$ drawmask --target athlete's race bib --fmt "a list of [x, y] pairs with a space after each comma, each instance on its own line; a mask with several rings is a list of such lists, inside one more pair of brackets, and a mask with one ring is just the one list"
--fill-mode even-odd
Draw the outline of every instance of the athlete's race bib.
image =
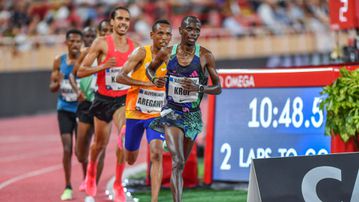
[[130, 86], [122, 84], [116, 82], [116, 77], [118, 73], [121, 69], [121, 67], [115, 67], [107, 69], [106, 70], [105, 78], [106, 88], [109, 90], [126, 90], [130, 88]]
[[193, 102], [197, 101], [198, 97], [198, 92], [190, 92], [182, 88], [181, 81], [182, 81], [186, 78], [191, 80], [197, 84], [199, 84], [199, 78], [194, 78], [180, 77], [172, 76], [172, 74], [169, 78], [169, 84], [168, 95], [173, 98], [173, 101], [177, 103], [186, 103]]
[[[67, 102], [73, 102], [77, 101], [77, 95], [74, 90], [73, 90], [69, 80], [67, 79], [63, 79], [60, 85], [60, 94], [63, 100], [65, 100]], [[78, 86], [78, 81], [76, 81], [76, 82]]]
[[96, 92], [98, 88], [97, 83], [97, 74], [94, 74], [92, 77], [92, 79], [90, 85], [90, 89], [94, 92]]
[[136, 103], [136, 110], [138, 110], [144, 113], [148, 114], [152, 114], [161, 112], [161, 109], [164, 104], [165, 100], [165, 93], [164, 91], [160, 91], [144, 89], [140, 89]]

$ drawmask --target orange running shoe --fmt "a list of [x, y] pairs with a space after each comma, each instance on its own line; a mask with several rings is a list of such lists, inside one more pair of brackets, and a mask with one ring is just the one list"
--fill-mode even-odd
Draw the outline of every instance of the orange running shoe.
[[121, 183], [115, 182], [113, 187], [114, 189], [114, 202], [126, 202], [126, 195], [124, 191], [123, 187]]
[[90, 196], [96, 196], [97, 189], [96, 180], [96, 167], [97, 167], [95, 162], [89, 162], [87, 170], [87, 174], [85, 180], [86, 193]]

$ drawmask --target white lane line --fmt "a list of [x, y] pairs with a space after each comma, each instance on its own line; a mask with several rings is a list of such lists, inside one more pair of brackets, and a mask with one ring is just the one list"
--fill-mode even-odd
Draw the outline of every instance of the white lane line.
[[18, 154], [10, 156], [5, 157], [1, 157], [0, 159], [0, 163], [2, 163], [14, 161], [23, 159], [30, 158], [38, 157], [50, 154], [55, 154], [53, 153], [61, 154], [61, 151], [59, 150], [53, 150], [54, 149], [45, 151], [30, 152], [20, 155]]
[[25, 174], [14, 177], [1, 183], [0, 184], [0, 190], [16, 182], [23, 180], [27, 178], [33, 177], [44, 174], [55, 171], [61, 169], [62, 169], [62, 164], [57, 164], [59, 165], [56, 165], [48, 167], [33, 171], [26, 173]]

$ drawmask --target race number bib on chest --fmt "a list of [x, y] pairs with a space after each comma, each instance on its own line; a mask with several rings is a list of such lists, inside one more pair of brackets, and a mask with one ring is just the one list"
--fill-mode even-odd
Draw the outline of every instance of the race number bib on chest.
[[165, 92], [163, 91], [150, 90], [144, 89], [140, 89], [136, 103], [136, 109], [144, 113], [151, 114], [160, 112], [165, 100]]
[[94, 92], [96, 92], [98, 88], [97, 83], [97, 74], [94, 74], [92, 77], [92, 79], [90, 85], [90, 89]]
[[[169, 76], [169, 84], [168, 95], [173, 98], [174, 102], [179, 103], [186, 103], [193, 102], [197, 101], [198, 97], [198, 93], [196, 92], [190, 92], [182, 88], [181, 82], [185, 79], [184, 77]], [[194, 83], [199, 84], [199, 78], [186, 78], [188, 79], [192, 80]]]
[[[72, 102], [77, 101], [77, 95], [74, 90], [73, 90], [69, 80], [67, 79], [63, 79], [60, 85], [60, 94], [63, 100], [67, 101], [68, 102]], [[76, 81], [77, 85], [80, 82]]]
[[121, 69], [121, 67], [115, 67], [107, 69], [106, 70], [105, 78], [106, 88], [109, 90], [125, 90], [129, 89], [130, 86], [122, 84], [116, 82], [116, 77], [118, 73]]

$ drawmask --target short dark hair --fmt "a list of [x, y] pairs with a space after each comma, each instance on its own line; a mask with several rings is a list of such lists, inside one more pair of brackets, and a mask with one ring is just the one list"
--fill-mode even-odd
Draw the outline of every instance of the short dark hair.
[[106, 19], [101, 20], [98, 25], [97, 28], [98, 31], [101, 31], [102, 29], [102, 24], [105, 23], [105, 22], [110, 24], [110, 20], [106, 18]]
[[66, 34], [66, 39], [69, 39], [71, 33], [72, 34], [77, 34], [81, 36], [82, 39], [83, 35], [83, 34], [80, 30], [76, 29], [71, 29], [67, 31]]
[[160, 19], [156, 20], [152, 26], [152, 32], [155, 32], [156, 28], [157, 25], [160, 24], [166, 24], [170, 26], [171, 26], [171, 24], [168, 20], [164, 19]]
[[186, 16], [182, 19], [181, 26], [182, 27], [187, 26], [185, 25], [189, 22], [187, 21], [197, 22], [201, 24], [201, 22], [198, 17], [194, 16]]
[[129, 9], [125, 7], [120, 6], [118, 7], [117, 7], [113, 9], [112, 10], [110, 13], [110, 18], [113, 19], [115, 18], [116, 11], [119, 10], [124, 10], [128, 12], [130, 15], [130, 13]]

